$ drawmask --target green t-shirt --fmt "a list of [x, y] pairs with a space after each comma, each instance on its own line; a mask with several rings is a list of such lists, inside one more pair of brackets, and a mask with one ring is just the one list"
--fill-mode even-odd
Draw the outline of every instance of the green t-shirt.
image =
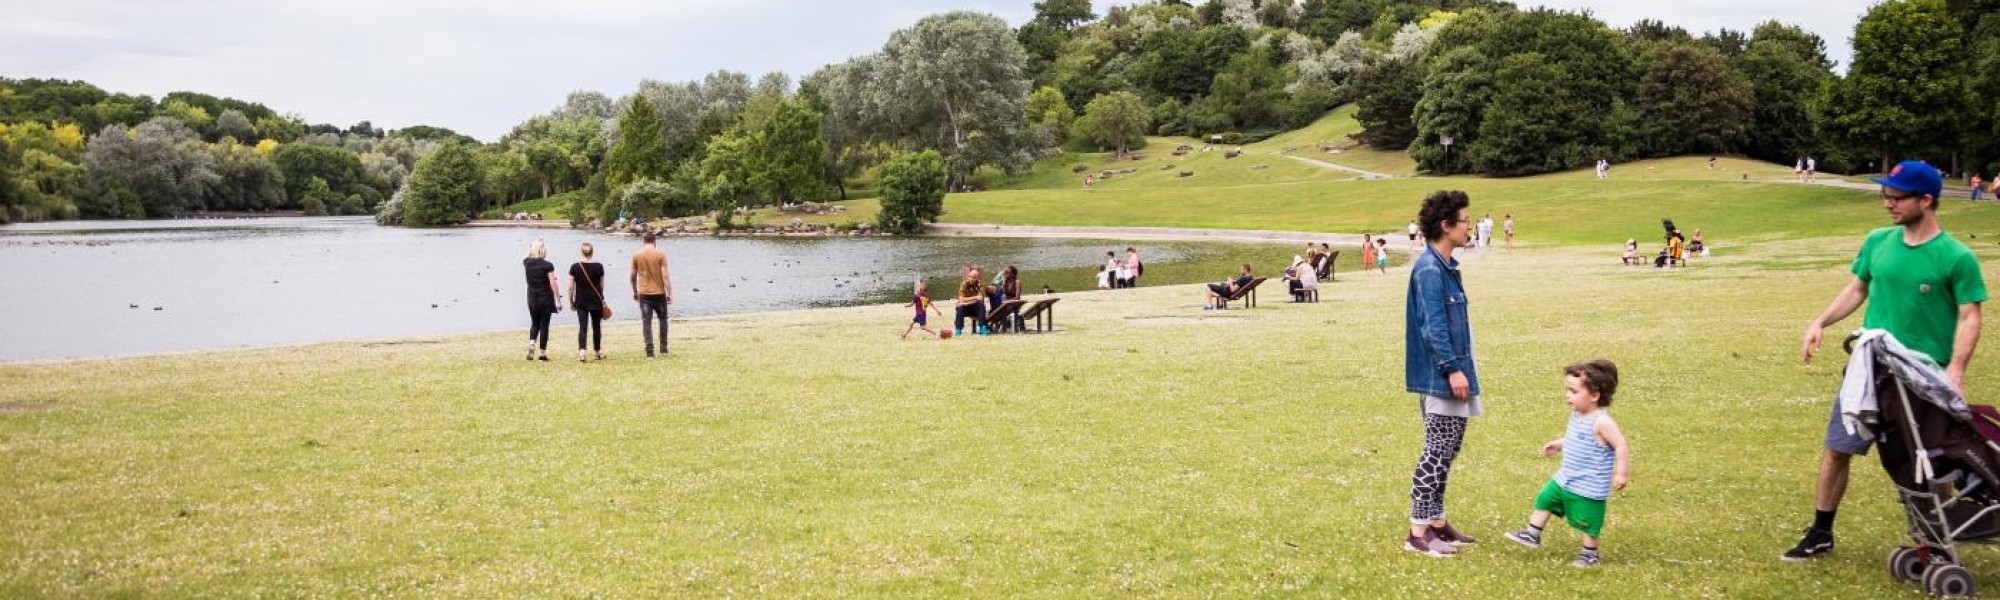
[[1851, 267], [1853, 274], [1867, 285], [1868, 299], [1862, 327], [1888, 330], [1905, 346], [1928, 355], [1940, 365], [1947, 365], [1952, 357], [1959, 305], [1986, 301], [1987, 293], [1976, 257], [1967, 247], [1944, 231], [1921, 245], [1909, 246], [1903, 242], [1900, 225], [1877, 229], [1868, 235]]

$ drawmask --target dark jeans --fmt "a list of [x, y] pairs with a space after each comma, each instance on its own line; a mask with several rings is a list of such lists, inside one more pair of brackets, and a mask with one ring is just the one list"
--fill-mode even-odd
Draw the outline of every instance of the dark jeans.
[[579, 327], [577, 342], [579, 350], [586, 350], [586, 341], [590, 341], [590, 348], [598, 352], [602, 351], [601, 338], [602, 329], [601, 320], [601, 312], [597, 310], [576, 310]]
[[540, 349], [546, 350], [547, 346], [550, 327], [551, 316], [554, 312], [554, 307], [530, 305], [531, 327], [529, 333], [529, 339], [531, 343], [538, 343]]
[[642, 330], [647, 356], [654, 355], [653, 321], [657, 318], [659, 334], [659, 352], [667, 353], [668, 331], [668, 312], [669, 304], [664, 294], [659, 295], [644, 295], [639, 298]]
[[958, 306], [955, 313], [954, 330], [964, 331], [967, 319], [973, 323], [975, 332], [985, 317], [985, 309], [983, 304], [979, 303]]

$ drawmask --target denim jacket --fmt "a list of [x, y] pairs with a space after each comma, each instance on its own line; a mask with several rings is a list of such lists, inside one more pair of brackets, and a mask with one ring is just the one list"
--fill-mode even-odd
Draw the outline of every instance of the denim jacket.
[[1409, 392], [1445, 398], [1452, 397], [1448, 376], [1455, 372], [1463, 372], [1468, 382], [1470, 396], [1477, 397], [1480, 392], [1473, 353], [1467, 301], [1458, 261], [1442, 257], [1427, 243], [1413, 264], [1406, 302], [1406, 385]]

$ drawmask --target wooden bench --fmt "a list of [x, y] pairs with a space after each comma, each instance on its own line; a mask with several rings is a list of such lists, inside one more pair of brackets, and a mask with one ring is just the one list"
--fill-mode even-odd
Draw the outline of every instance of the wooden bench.
[[988, 331], [996, 333], [1007, 331], [1016, 331], [1016, 320], [1020, 315], [1020, 311], [1025, 302], [1019, 299], [1005, 301], [987, 313], [984, 323]]
[[1234, 301], [1243, 301], [1247, 307], [1256, 307], [1256, 288], [1268, 278], [1264, 277], [1255, 277], [1246, 285], [1227, 296], [1218, 299], [1218, 309], [1227, 309], [1228, 303]]
[[1036, 302], [1017, 313], [1023, 322], [1030, 320], [1035, 321], [1036, 325], [1032, 332], [1041, 333], [1054, 331], [1053, 305], [1058, 302], [1061, 298], [1048, 298]]

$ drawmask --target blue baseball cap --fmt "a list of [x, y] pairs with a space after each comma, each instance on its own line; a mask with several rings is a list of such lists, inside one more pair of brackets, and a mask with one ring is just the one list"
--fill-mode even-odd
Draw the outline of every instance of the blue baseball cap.
[[1871, 178], [1871, 181], [1887, 187], [1906, 192], [1927, 194], [1936, 200], [1942, 197], [1942, 175], [1936, 168], [1922, 161], [1908, 160], [1897, 164], [1891, 169], [1887, 178]]

